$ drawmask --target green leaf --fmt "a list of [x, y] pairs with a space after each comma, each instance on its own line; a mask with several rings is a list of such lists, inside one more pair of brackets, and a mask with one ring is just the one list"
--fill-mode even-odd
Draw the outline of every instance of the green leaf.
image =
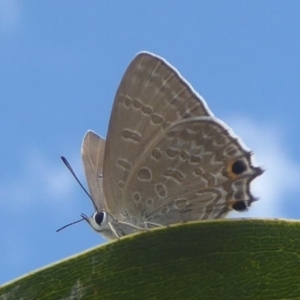
[[22, 277], [1, 287], [0, 292], [0, 299], [147, 299], [264, 299], [300, 299], [300, 222], [290, 220], [261, 220], [257, 219], [229, 220], [204, 221], [172, 226], [168, 228], [161, 228], [129, 236], [97, 247]]

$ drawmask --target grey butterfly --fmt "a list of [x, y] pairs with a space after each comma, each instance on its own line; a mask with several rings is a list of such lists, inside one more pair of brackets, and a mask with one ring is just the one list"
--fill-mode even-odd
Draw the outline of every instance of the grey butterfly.
[[122, 79], [116, 94], [112, 110], [106, 141], [92, 131], [88, 131], [84, 138], [82, 148], [82, 158], [90, 193], [94, 203], [95, 212], [92, 217], [81, 214], [92, 228], [109, 239], [115, 239], [146, 228], [196, 220], [223, 218], [230, 210], [245, 211], [255, 199], [250, 192], [250, 182], [264, 171], [260, 168], [252, 165], [252, 154], [224, 123], [216, 118], [209, 109], [204, 99], [194, 91], [190, 84], [180, 75], [178, 71], [162, 58], [148, 52], [141, 52], [131, 62]]

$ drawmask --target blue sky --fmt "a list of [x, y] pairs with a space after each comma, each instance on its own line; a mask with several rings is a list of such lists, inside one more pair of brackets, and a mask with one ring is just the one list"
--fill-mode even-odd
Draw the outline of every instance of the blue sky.
[[0, 71], [1, 131], [0, 232], [0, 284], [41, 267], [104, 242], [102, 238], [94, 232], [84, 222], [73, 226], [57, 234], [56, 229], [79, 218], [81, 213], [91, 214], [93, 210], [91, 203], [59, 159], [62, 154], [68, 158], [81, 180], [85, 183], [80, 154], [81, 140], [88, 129], [92, 129], [105, 137], [115, 92], [125, 69], [138, 51], [147, 50], [162, 56], [177, 68], [181, 73], [206, 100], [215, 115], [226, 122], [255, 153], [256, 161], [267, 171], [253, 183], [253, 193], [261, 198], [249, 212], [238, 216], [300, 218], [300, 140], [299, 136], [300, 120], [300, 34], [300, 1], [171, 1], [125, 1], [32, 1], [0, 0]]

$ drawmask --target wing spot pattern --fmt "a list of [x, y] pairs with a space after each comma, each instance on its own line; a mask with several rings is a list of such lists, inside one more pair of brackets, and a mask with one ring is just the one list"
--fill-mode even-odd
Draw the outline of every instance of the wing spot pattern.
[[124, 102], [124, 106], [128, 108], [131, 107], [132, 103], [132, 101], [130, 97], [126, 96], [124, 98], [123, 104]]
[[179, 150], [177, 149], [172, 148], [168, 148], [166, 151], [166, 155], [170, 158], [174, 158], [179, 154]]
[[180, 152], [180, 156], [183, 161], [187, 160], [189, 157], [189, 153], [183, 150]]
[[165, 185], [160, 184], [156, 184], [155, 187], [155, 191], [159, 198], [165, 198], [167, 195], [167, 190], [165, 186]]
[[153, 199], [152, 198], [148, 198], [146, 202], [147, 205], [149, 206], [153, 204]]
[[141, 194], [139, 192], [135, 192], [133, 195], [133, 198], [135, 202], [140, 202], [141, 200]]
[[187, 199], [177, 199], [174, 204], [175, 208], [180, 210], [181, 209], [182, 209], [188, 205], [188, 203]]
[[139, 109], [143, 107], [143, 105], [142, 101], [138, 99], [134, 99], [133, 102], [133, 106], [135, 109]]
[[123, 169], [128, 170], [132, 169], [131, 168], [131, 165], [129, 161], [125, 159], [121, 158], [120, 157], [117, 161], [117, 165]]
[[196, 165], [201, 163], [202, 160], [201, 159], [199, 156], [192, 156], [189, 158], [189, 162], [192, 164], [196, 164]]
[[155, 125], [159, 125], [163, 123], [164, 122], [164, 118], [160, 115], [156, 114], [152, 114], [151, 117], [152, 124], [153, 122]]
[[139, 143], [141, 140], [141, 134], [135, 131], [128, 129], [123, 129], [121, 133], [121, 135], [124, 139]]
[[141, 110], [143, 114], [144, 113], [146, 115], [151, 115], [153, 111], [153, 108], [149, 106], [145, 105], [146, 106], [143, 106]]
[[163, 153], [159, 150], [161, 149], [156, 148], [154, 149], [153, 149], [151, 153], [151, 157], [152, 157], [157, 160], [159, 160], [161, 158], [162, 154]]
[[150, 181], [152, 178], [152, 174], [150, 170], [150, 169], [143, 167], [145, 168], [141, 168], [138, 173], [137, 176], [141, 181]]
[[192, 172], [196, 175], [194, 176], [202, 176], [203, 174], [203, 172], [201, 168], [196, 168], [192, 170], [194, 171]]
[[118, 181], [117, 185], [120, 190], [123, 190], [125, 184], [124, 181]]
[[213, 175], [206, 173], [205, 175], [204, 173], [202, 177], [207, 181], [207, 186], [209, 187], [213, 187], [215, 185], [216, 181], [215, 177]]
[[182, 183], [184, 179], [184, 175], [180, 172], [177, 170], [171, 169], [169, 169], [165, 171], [164, 174], [165, 177], [170, 178], [174, 180], [178, 183]]
[[165, 215], [170, 211], [169, 207], [166, 206], [164, 207], [160, 210], [160, 215]]

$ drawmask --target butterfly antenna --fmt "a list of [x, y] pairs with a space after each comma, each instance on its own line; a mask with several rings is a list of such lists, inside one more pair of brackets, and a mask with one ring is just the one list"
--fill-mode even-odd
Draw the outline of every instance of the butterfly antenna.
[[80, 181], [74, 171], [67, 159], [63, 156], [61, 156], [61, 158], [63, 162], [71, 173], [75, 179], [81, 187], [86, 194], [91, 200], [95, 207], [96, 207], [96, 206], [93, 199], [92, 198], [86, 189]]
[[70, 226], [80, 222], [84, 220], [85, 219], [82, 219], [75, 221], [66, 225], [65, 225], [62, 227], [56, 230], [56, 232], [58, 232]]
[[[80, 181], [74, 171], [67, 159], [63, 156], [61, 156], [61, 158], [63, 162], [68, 169], [71, 173], [77, 182], [86, 194], [91, 200], [95, 207], [96, 207], [94, 201], [86, 189]], [[84, 220], [84, 218], [81, 219], [76, 221], [75, 221], [66, 225], [65, 225], [57, 230], [55, 231], [58, 232], [70, 226], [80, 222]]]

